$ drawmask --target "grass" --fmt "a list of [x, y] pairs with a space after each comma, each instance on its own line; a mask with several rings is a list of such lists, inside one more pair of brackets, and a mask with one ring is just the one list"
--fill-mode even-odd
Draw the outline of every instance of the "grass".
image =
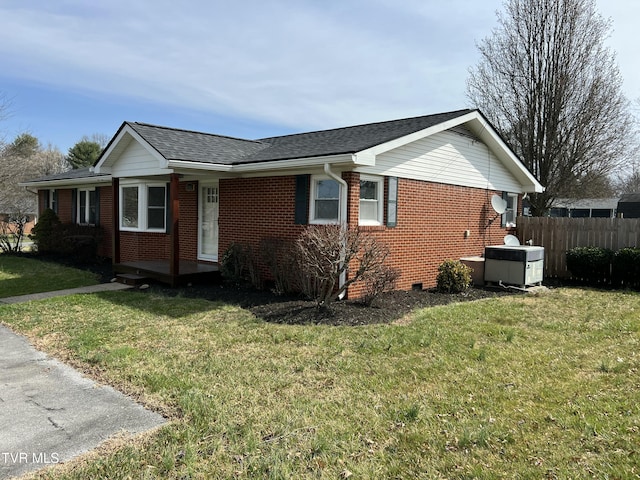
[[360, 327], [297, 326], [264, 323], [238, 307], [198, 300], [164, 297], [134, 292], [117, 292], [49, 299], [31, 304], [0, 306], [0, 316], [18, 331], [26, 334], [40, 347], [131, 394], [173, 419], [169, 425], [135, 442], [116, 444], [96, 454], [38, 474], [43, 479], [126, 478], [266, 478], [270, 479], [411, 478], [483, 479], [514, 478], [635, 478], [640, 472], [640, 295], [632, 293], [559, 288], [543, 296], [517, 296], [431, 308], [416, 312], [409, 323]]
[[92, 285], [99, 283], [96, 275], [86, 271], [62, 266], [58, 264], [12, 255], [0, 254], [0, 298], [34, 293], [38, 293], [77, 287]]

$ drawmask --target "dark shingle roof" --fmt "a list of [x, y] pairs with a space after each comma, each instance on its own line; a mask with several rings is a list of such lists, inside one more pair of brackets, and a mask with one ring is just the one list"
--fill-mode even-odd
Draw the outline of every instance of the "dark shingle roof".
[[461, 110], [452, 112], [347, 127], [313, 132], [259, 139], [270, 147], [258, 151], [244, 161], [251, 162], [322, 156], [353, 153], [361, 151], [436, 125], [469, 113], [473, 110]]
[[219, 164], [232, 164], [237, 163], [248, 156], [267, 147], [267, 145], [258, 142], [212, 134], [177, 129], [134, 122], [125, 122], [132, 128], [166, 159]]
[[[252, 140], [243, 139], [134, 122], [126, 122], [122, 125], [129, 126], [165, 159], [215, 164], [230, 165], [355, 153], [439, 124], [467, 114], [474, 110], [465, 109], [444, 113], [319, 131]], [[32, 180], [27, 183], [46, 181], [67, 180], [105, 176], [107, 174], [96, 174], [88, 168], [83, 168]]]
[[620, 197], [619, 202], [620, 203], [633, 203], [640, 202], [640, 193], [634, 193], [630, 194], [624, 194]]
[[36, 179], [29, 180], [29, 182], [51, 181], [60, 180], [70, 180], [84, 178], [96, 178], [108, 176], [108, 174], [98, 174], [91, 171], [91, 167], [87, 167], [85, 168], [75, 169], [60, 173], [50, 175]]
[[179, 160], [228, 165], [354, 153], [413, 133], [466, 114], [473, 110], [466, 109], [451, 112], [319, 131], [252, 140], [247, 140], [211, 134], [176, 129], [139, 123], [126, 123], [133, 129], [164, 157], [169, 160]]

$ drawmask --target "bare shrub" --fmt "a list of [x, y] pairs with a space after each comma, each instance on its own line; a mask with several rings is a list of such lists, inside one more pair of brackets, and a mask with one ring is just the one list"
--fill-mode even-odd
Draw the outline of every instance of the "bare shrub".
[[19, 212], [18, 213], [5, 215], [0, 219], [0, 251], [4, 253], [19, 253], [22, 249], [22, 243], [24, 239], [26, 226], [29, 221], [29, 216]]
[[394, 290], [396, 286], [396, 282], [400, 274], [399, 270], [385, 265], [380, 265], [380, 268], [376, 269], [365, 276], [364, 280], [364, 293], [362, 297], [362, 303], [367, 306], [372, 306], [374, 302], [382, 293]]
[[269, 269], [274, 283], [274, 292], [277, 294], [286, 294], [299, 291], [299, 287], [300, 281], [299, 276], [300, 268], [298, 264], [295, 249], [295, 244], [291, 241], [280, 238], [263, 238], [260, 243], [260, 250], [262, 259]]
[[224, 253], [221, 260], [221, 274], [226, 278], [234, 282], [239, 283], [247, 281], [257, 288], [261, 288], [262, 284], [257, 264], [256, 258], [250, 245], [246, 245], [233, 243], [229, 247]]
[[[326, 308], [344, 293], [350, 285], [361, 280], [374, 284], [373, 279], [384, 277], [388, 280], [391, 275], [384, 263], [389, 253], [388, 247], [378, 242], [373, 236], [339, 225], [320, 225], [306, 227], [296, 242], [300, 269], [303, 273], [302, 291], [316, 302], [318, 308]], [[369, 292], [371, 297], [374, 290], [379, 292], [383, 285], [388, 286], [389, 282], [385, 280]]]

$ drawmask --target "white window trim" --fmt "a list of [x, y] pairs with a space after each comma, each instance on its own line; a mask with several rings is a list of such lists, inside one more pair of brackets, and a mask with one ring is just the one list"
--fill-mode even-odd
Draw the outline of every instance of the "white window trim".
[[[327, 225], [340, 223], [341, 200], [342, 196], [342, 185], [334, 179], [326, 175], [312, 175], [311, 178], [309, 207], [309, 224], [325, 224]], [[339, 187], [338, 194], [338, 211], [336, 219], [319, 219], [315, 218], [315, 205], [317, 190], [316, 183], [321, 180], [330, 180], [337, 183]]]
[[[516, 227], [516, 214], [518, 207], [518, 195], [514, 193], [507, 192], [506, 196], [508, 197], [508, 201], [512, 201], [512, 208], [507, 209], [504, 215], [503, 227], [507, 228], [511, 228]], [[513, 217], [513, 221], [508, 223], [507, 218], [507, 213], [511, 213]]]
[[89, 196], [89, 192], [95, 192], [95, 187], [91, 188], [83, 188], [77, 190], [76, 201], [76, 223], [80, 225], [91, 225], [87, 218], [81, 219], [80, 216], [81, 209], [80, 206], [80, 199], [81, 197], [80, 192], [86, 192], [85, 199], [86, 204], [85, 207], [85, 213], [88, 218], [90, 210]]
[[52, 210], [57, 213], [56, 191], [55, 189], [49, 189], [48, 208]]
[[[163, 182], [128, 182], [120, 184], [119, 189], [119, 223], [121, 231], [142, 232], [148, 232], [165, 233], [167, 227], [165, 219], [165, 227], [161, 229], [147, 227], [148, 221], [148, 191], [149, 187], [161, 187], [165, 189], [165, 218], [168, 206], [166, 200], [166, 193], [167, 185]], [[123, 226], [122, 222], [123, 218], [123, 188], [138, 187], [138, 227], [131, 227]]]
[[[359, 226], [379, 226], [383, 225], [384, 207], [384, 179], [383, 177], [368, 175], [360, 175], [360, 181], [366, 181], [375, 182], [377, 185], [377, 220], [362, 220], [360, 217], [360, 204], [363, 200], [359, 198]], [[364, 200], [369, 202], [371, 200]]]

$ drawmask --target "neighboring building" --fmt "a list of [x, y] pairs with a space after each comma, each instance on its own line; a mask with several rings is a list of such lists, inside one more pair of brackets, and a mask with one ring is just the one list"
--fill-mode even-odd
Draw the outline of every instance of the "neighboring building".
[[640, 218], [640, 193], [634, 193], [632, 194], [623, 194], [619, 199], [617, 208], [618, 210], [618, 215], [623, 218]]
[[[115, 270], [134, 261], [167, 265], [172, 284], [183, 271], [184, 261], [213, 266], [233, 243], [249, 245], [257, 252], [263, 239], [295, 240], [305, 225], [344, 222], [374, 235], [390, 247], [389, 264], [400, 270], [399, 289], [434, 286], [438, 267], [445, 259], [483, 254], [484, 245], [501, 244], [506, 233], [510, 234], [524, 193], [544, 190], [478, 110], [462, 110], [440, 114], [255, 140], [250, 140], [129, 122], [123, 123], [93, 168], [30, 181], [25, 184], [39, 191], [40, 208], [53, 207], [63, 222], [96, 223], [105, 229], [100, 253], [113, 259]], [[496, 193], [507, 200], [508, 210], [500, 217], [491, 209], [491, 197]], [[350, 288], [349, 296], [358, 296], [358, 286]], [[267, 266], [259, 265], [261, 271], [268, 275]]]
[[589, 199], [556, 199], [551, 207], [549, 216], [554, 217], [560, 217], [583, 218], [589, 217], [596, 218], [612, 218], [616, 217], [618, 206], [618, 198], [591, 198]]

